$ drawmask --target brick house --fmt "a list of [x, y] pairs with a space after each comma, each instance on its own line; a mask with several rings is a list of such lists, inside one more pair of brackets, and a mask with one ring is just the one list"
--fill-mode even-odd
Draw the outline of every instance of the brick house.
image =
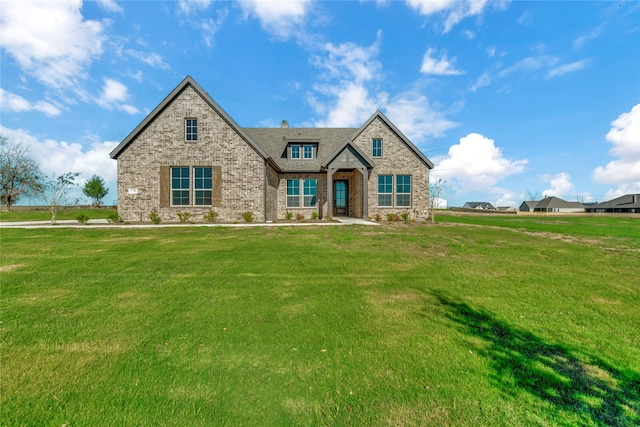
[[155, 208], [164, 221], [176, 220], [178, 212], [190, 212], [195, 220], [212, 210], [217, 212], [221, 221], [242, 220], [242, 212], [251, 212], [257, 222], [284, 218], [286, 212], [299, 213], [309, 219], [314, 211], [321, 218], [347, 216], [365, 218], [379, 214], [408, 212], [414, 218], [427, 218], [429, 174], [433, 164], [378, 110], [359, 128], [289, 128], [285, 120], [280, 128], [242, 128], [188, 75], [110, 154], [118, 165], [118, 208], [121, 218], [126, 221], [148, 221], [149, 212]]

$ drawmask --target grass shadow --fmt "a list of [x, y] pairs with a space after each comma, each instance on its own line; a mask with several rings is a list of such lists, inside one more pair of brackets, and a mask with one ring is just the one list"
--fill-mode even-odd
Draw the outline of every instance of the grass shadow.
[[466, 304], [438, 294], [434, 295], [448, 311], [447, 317], [460, 325], [464, 333], [484, 341], [487, 346], [477, 349], [478, 353], [490, 359], [494, 371], [493, 380], [501, 390], [511, 394], [525, 391], [561, 409], [575, 413], [584, 425], [609, 426], [623, 426], [640, 425], [640, 375], [634, 372], [622, 372], [599, 358], [580, 357], [563, 345], [547, 343], [539, 337], [527, 331], [519, 329], [497, 319], [487, 312], [475, 309]]

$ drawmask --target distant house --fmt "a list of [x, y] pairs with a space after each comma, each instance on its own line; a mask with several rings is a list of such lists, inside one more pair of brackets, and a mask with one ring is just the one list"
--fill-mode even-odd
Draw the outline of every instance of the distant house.
[[469, 209], [490, 210], [495, 210], [495, 208], [491, 203], [487, 202], [466, 202], [463, 206], [463, 208]]
[[519, 211], [524, 212], [534, 212], [534, 211], [536, 207], [539, 202], [537, 201], [525, 201], [519, 206]]
[[587, 207], [586, 212], [607, 213], [640, 213], [640, 194], [629, 194], [604, 202], [595, 204]]
[[538, 202], [534, 209], [535, 212], [554, 212], [565, 213], [584, 212], [585, 209], [582, 203], [578, 202], [568, 202], [561, 199], [557, 197], [551, 196], [544, 199]]
[[496, 209], [497, 211], [506, 212], [515, 212], [516, 210], [514, 207], [510, 206], [503, 206], [501, 207], [497, 207]]
[[448, 203], [446, 199], [442, 198], [430, 198], [429, 201], [430, 205], [431, 205], [436, 209], [447, 209], [448, 205]]
[[162, 219], [177, 219], [177, 213], [188, 212], [196, 219], [215, 209], [221, 221], [239, 220], [249, 211], [257, 221], [267, 221], [285, 217], [289, 213], [322, 218], [345, 216], [364, 218], [389, 213], [408, 212], [412, 217], [423, 218], [428, 216], [429, 172], [433, 164], [382, 112], [376, 111], [359, 128], [290, 128], [285, 120], [278, 128], [242, 128], [190, 77], [186, 77], [109, 155], [118, 162], [118, 211], [124, 221], [145, 221], [154, 209]]

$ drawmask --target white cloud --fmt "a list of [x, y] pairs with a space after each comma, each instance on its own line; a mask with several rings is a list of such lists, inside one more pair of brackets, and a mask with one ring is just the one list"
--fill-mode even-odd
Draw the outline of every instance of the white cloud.
[[170, 67], [162, 58], [159, 54], [152, 52], [146, 52], [130, 49], [126, 49], [128, 50], [124, 50], [124, 53], [154, 68], [163, 69], [170, 69]]
[[82, 2], [78, 0], [58, 1], [36, 0], [22, 0], [18, 1], [3, 1], [0, 17], [0, 44], [17, 62], [22, 70], [51, 88], [62, 88], [73, 87], [78, 80], [86, 76], [85, 70], [94, 58], [102, 54], [103, 24], [97, 21], [85, 20], [81, 13]]
[[43, 113], [47, 116], [52, 117], [57, 116], [61, 114], [61, 110], [50, 102], [44, 101], [38, 101], [32, 103], [23, 97], [0, 88], [0, 111], [7, 112], [19, 112], [38, 111]]
[[590, 62], [589, 58], [581, 60], [555, 67], [549, 70], [547, 76], [549, 78], [558, 77], [566, 74], [584, 69]]
[[114, 0], [97, 0], [98, 5], [104, 10], [108, 12], [119, 13], [125, 12], [124, 11], [124, 9]]
[[[109, 158], [109, 153], [118, 145], [119, 141], [100, 141], [93, 137], [84, 144], [76, 142], [57, 141], [52, 139], [41, 140], [31, 135], [28, 131], [21, 129], [10, 129], [0, 125], [0, 133], [13, 140], [23, 142], [28, 149], [31, 156], [39, 162], [42, 170], [47, 176], [58, 175], [68, 172], [80, 172], [79, 181], [88, 179], [95, 174], [103, 178], [111, 190], [108, 197], [116, 198], [117, 168], [117, 163]], [[70, 197], [84, 199], [79, 187]]]
[[103, 108], [110, 109], [116, 108], [129, 114], [135, 114], [140, 113], [138, 109], [130, 105], [124, 104], [125, 101], [129, 98], [128, 89], [125, 85], [118, 81], [109, 78], [105, 78], [102, 93], [96, 102]]
[[582, 35], [575, 40], [573, 45], [575, 50], [582, 50], [585, 45], [599, 37], [604, 31], [606, 27], [606, 23], [603, 23], [594, 28], [590, 31]]
[[490, 46], [485, 49], [485, 51], [488, 57], [491, 58], [495, 56], [497, 48], [495, 47], [497, 46]]
[[464, 71], [455, 69], [453, 64], [456, 60], [455, 56], [450, 62], [445, 53], [441, 53], [439, 58], [434, 58], [435, 49], [429, 48], [423, 58], [422, 66], [420, 71], [424, 74], [443, 75], [459, 75], [464, 73]]
[[531, 57], [527, 57], [504, 69], [499, 73], [499, 77], [504, 77], [514, 72], [519, 71], [533, 71], [538, 70], [544, 68], [549, 68], [553, 66], [559, 62], [559, 58], [549, 55], [541, 55], [539, 56]]
[[466, 29], [461, 32], [462, 36], [468, 40], [472, 40], [475, 38], [476, 34], [476, 33], [470, 30]]
[[546, 197], [554, 196], [557, 197], [562, 198], [568, 195], [575, 193], [575, 189], [571, 181], [571, 176], [564, 172], [554, 175], [544, 175], [541, 177], [543, 181], [550, 183], [551, 188], [547, 189], [542, 192], [542, 195]]
[[458, 124], [447, 119], [443, 113], [436, 111], [432, 109], [426, 96], [413, 92], [406, 92], [389, 100], [389, 102], [384, 106], [386, 114], [393, 123], [411, 140], [416, 141], [420, 141], [430, 137], [436, 138], [441, 137], [449, 130], [457, 126]]
[[418, 13], [425, 16], [440, 13], [447, 13], [448, 15], [444, 23], [443, 33], [447, 33], [457, 24], [465, 18], [482, 14], [485, 8], [489, 3], [488, 0], [407, 0], [407, 4]]
[[215, 19], [211, 18], [207, 18], [203, 19], [199, 22], [195, 23], [195, 26], [201, 30], [204, 41], [207, 46], [212, 46], [214, 37], [217, 33], [222, 27], [228, 15], [228, 9], [223, 9], [218, 11], [217, 18]]
[[207, 9], [210, 5], [212, 1], [210, 0], [178, 0], [178, 8], [180, 12], [186, 15], [190, 15], [201, 12]]
[[294, 35], [302, 29], [305, 23], [312, 6], [312, 0], [273, 0], [269, 1], [257, 0], [242, 0], [238, 2], [242, 9], [246, 17], [254, 17], [259, 20], [263, 29], [279, 39], [287, 39]]
[[517, 20], [516, 23], [524, 26], [528, 26], [532, 24], [533, 22], [533, 15], [530, 9], [521, 14], [520, 16]]
[[592, 176], [595, 181], [602, 184], [611, 184], [619, 186], [616, 190], [611, 190], [609, 194], [621, 195], [632, 192], [640, 192], [640, 104], [636, 104], [629, 112], [621, 114], [616, 120], [612, 122], [612, 127], [605, 138], [613, 145], [609, 153], [618, 158], [611, 161], [604, 167], [600, 166], [595, 169]]
[[323, 82], [312, 86], [315, 92], [307, 96], [308, 102], [322, 118], [314, 122], [313, 126], [326, 127], [358, 127], [378, 109], [385, 111], [389, 118], [413, 141], [419, 141], [429, 137], [439, 137], [457, 124], [446, 119], [443, 114], [432, 109], [427, 98], [416, 90], [407, 91], [393, 97], [389, 96], [387, 92], [376, 89], [382, 74], [382, 64], [377, 60], [382, 32], [378, 32], [376, 41], [369, 46], [361, 46], [350, 42], [337, 45], [329, 43], [324, 45], [322, 51], [312, 59], [312, 63], [323, 71], [320, 77]]
[[501, 149], [495, 146], [495, 141], [477, 133], [472, 133], [460, 139], [460, 143], [450, 147], [448, 154], [442, 158], [434, 158], [435, 167], [432, 173], [434, 179], [441, 178], [447, 180], [454, 179], [463, 191], [477, 190], [488, 191], [499, 181], [510, 175], [522, 172], [529, 160], [509, 160], [504, 157]]
[[470, 90], [475, 93], [479, 88], [488, 86], [491, 82], [491, 78], [489, 74], [490, 73], [485, 72], [477, 79], [476, 83], [472, 86]]

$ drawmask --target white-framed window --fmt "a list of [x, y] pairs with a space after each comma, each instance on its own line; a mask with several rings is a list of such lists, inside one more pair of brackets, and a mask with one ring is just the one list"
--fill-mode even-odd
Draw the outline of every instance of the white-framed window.
[[190, 205], [190, 186], [189, 167], [171, 167], [171, 204], [175, 206]]
[[317, 180], [313, 179], [303, 180], [303, 207], [313, 207], [316, 205], [317, 197]]
[[373, 140], [372, 138], [372, 157], [375, 158], [381, 158], [382, 156], [382, 139], [378, 138], [374, 138]]
[[212, 203], [212, 186], [213, 182], [212, 175], [212, 167], [194, 167], [194, 205], [201, 205], [210, 206]]
[[185, 120], [185, 140], [188, 141], [196, 141], [198, 138], [198, 130], [197, 119], [193, 118], [188, 118], [186, 119]]
[[287, 180], [287, 190], [286, 207], [300, 207], [300, 180]]
[[411, 207], [411, 175], [396, 175], [396, 207]]
[[[317, 203], [317, 180], [313, 179], [294, 179], [290, 180], [287, 180], [287, 185], [286, 208], [315, 207]], [[300, 191], [302, 186], [302, 192]]]
[[393, 197], [393, 175], [378, 175], [378, 206], [383, 207], [392, 207]]
[[314, 158], [314, 144], [296, 144], [289, 146], [290, 154], [290, 159], [306, 159], [306, 160]]
[[306, 159], [312, 159], [313, 157], [313, 146], [311, 145], [304, 145], [303, 148], [303, 158]]
[[[171, 206], [187, 206], [192, 205], [203, 206], [211, 206], [212, 202], [213, 182], [212, 171], [212, 167], [171, 167]], [[191, 175], [191, 168], [193, 172]]]
[[378, 207], [411, 207], [412, 193], [412, 182], [411, 175], [378, 175]]

